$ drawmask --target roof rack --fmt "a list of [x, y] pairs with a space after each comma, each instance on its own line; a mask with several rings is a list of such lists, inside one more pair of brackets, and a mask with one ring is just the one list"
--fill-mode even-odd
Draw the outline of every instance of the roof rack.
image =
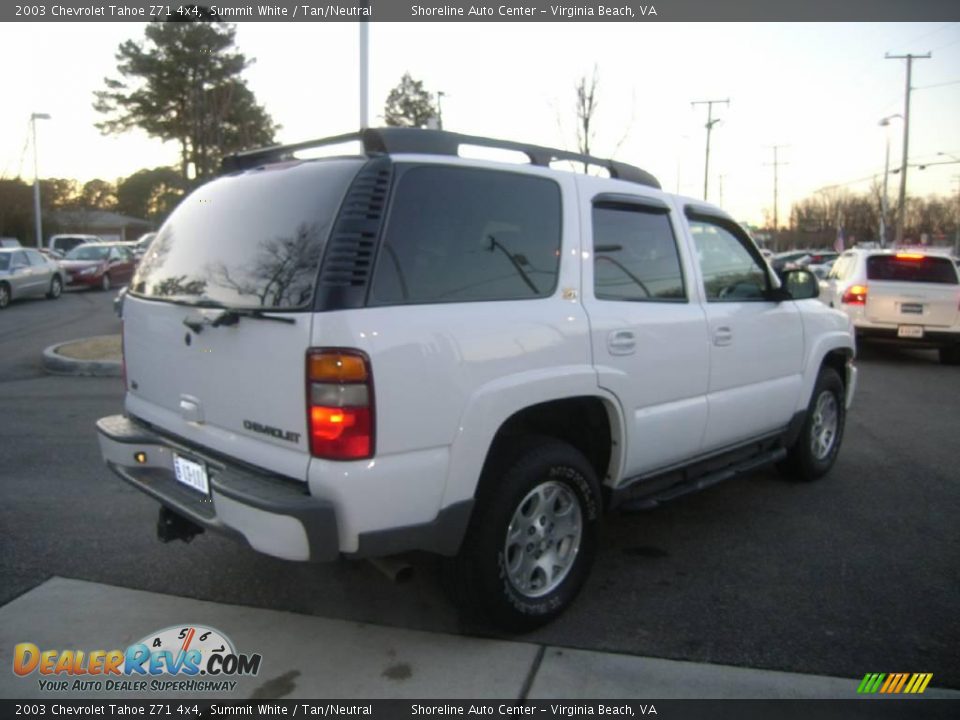
[[605, 168], [613, 178], [657, 188], [661, 187], [657, 179], [651, 174], [635, 166], [617, 161], [551, 148], [522, 143], [436, 130], [390, 127], [373, 129], [285, 145], [279, 145], [235, 153], [223, 159], [221, 169], [225, 172], [232, 172], [291, 158], [297, 151], [357, 141], [361, 141], [366, 155], [399, 153], [458, 156], [460, 145], [478, 146], [517, 151], [526, 155], [532, 165], [547, 167], [556, 160], [567, 160]]

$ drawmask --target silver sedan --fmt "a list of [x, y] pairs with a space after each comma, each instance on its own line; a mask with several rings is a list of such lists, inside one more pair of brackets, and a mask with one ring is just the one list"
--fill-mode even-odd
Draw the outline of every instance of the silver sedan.
[[0, 249], [0, 309], [4, 308], [14, 299], [32, 296], [45, 296], [52, 299], [59, 298], [63, 288], [62, 270], [56, 261], [31, 248]]

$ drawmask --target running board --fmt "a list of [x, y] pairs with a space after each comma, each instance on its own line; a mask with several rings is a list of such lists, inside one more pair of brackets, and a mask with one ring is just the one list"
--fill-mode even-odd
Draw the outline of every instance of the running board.
[[649, 510], [669, 501], [707, 488], [742, 474], [748, 473], [779, 461], [786, 457], [787, 451], [781, 446], [715, 471], [687, 478], [687, 473], [683, 473], [684, 478], [665, 487], [651, 488], [645, 493], [644, 483], [631, 493], [631, 497], [623, 500], [617, 507], [626, 512]]

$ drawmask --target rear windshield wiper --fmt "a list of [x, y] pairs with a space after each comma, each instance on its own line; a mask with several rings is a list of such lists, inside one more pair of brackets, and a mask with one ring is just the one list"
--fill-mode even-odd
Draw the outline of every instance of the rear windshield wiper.
[[183, 319], [183, 324], [196, 333], [200, 333], [205, 325], [213, 327], [228, 326], [236, 325], [241, 317], [279, 322], [287, 324], [296, 324], [296, 319], [289, 317], [265, 314], [264, 310], [257, 308], [231, 308], [215, 301], [207, 300], [199, 300], [185, 304], [191, 307], [207, 309], [220, 309], [221, 313], [212, 318], [208, 318], [197, 314], [188, 316]]

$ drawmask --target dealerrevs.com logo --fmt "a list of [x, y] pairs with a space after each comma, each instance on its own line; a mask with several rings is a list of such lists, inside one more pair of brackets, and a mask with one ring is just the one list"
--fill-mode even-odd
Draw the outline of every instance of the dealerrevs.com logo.
[[26, 642], [17, 644], [14, 649], [13, 672], [20, 677], [38, 675], [39, 690], [53, 692], [76, 691], [233, 691], [238, 683], [233, 677], [258, 675], [261, 663], [261, 654], [239, 654], [229, 638], [218, 630], [200, 625], [181, 625], [169, 627], [151, 634], [122, 650], [41, 649], [34, 643]]

